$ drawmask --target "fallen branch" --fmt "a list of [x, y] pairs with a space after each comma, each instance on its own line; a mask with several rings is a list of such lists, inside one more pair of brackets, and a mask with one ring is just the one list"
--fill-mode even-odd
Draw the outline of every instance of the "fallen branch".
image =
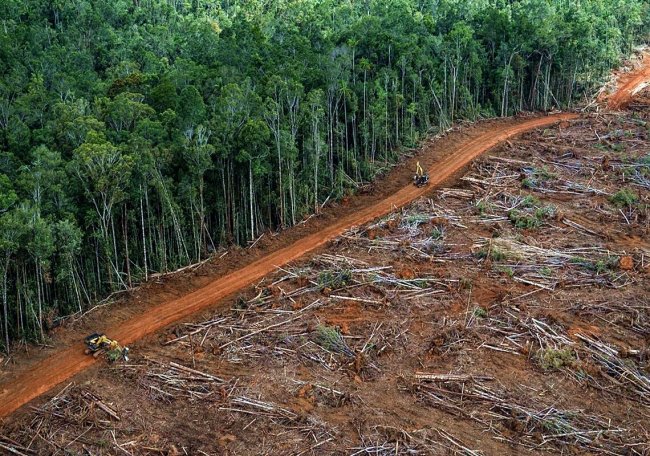
[[443, 374], [429, 373], [417, 372], [413, 375], [415, 379], [435, 382], [459, 382], [482, 381], [491, 381], [495, 378], [491, 376], [476, 376], [472, 375], [452, 374]]

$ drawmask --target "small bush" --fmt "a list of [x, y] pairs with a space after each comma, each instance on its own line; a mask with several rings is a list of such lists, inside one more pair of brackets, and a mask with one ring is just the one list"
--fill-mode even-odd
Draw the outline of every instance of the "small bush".
[[556, 370], [565, 367], [571, 367], [575, 364], [576, 358], [574, 351], [570, 348], [556, 349], [552, 349], [542, 349], [537, 352], [537, 359], [540, 366], [545, 370]]
[[534, 167], [530, 168], [526, 168], [523, 170], [526, 174], [526, 176], [521, 183], [523, 188], [534, 189], [538, 187], [545, 181], [551, 180], [557, 178], [557, 175], [549, 170], [546, 166], [539, 168]]
[[616, 152], [621, 152], [625, 151], [626, 147], [624, 143], [620, 142], [616, 143], [609, 144], [611, 149], [612, 150]]
[[533, 189], [537, 187], [537, 181], [533, 178], [528, 178], [528, 177], [523, 179], [521, 183], [523, 188], [529, 189]]
[[490, 258], [494, 261], [501, 261], [507, 259], [508, 256], [507, 253], [496, 247], [492, 247], [490, 251]]
[[460, 279], [459, 284], [460, 289], [467, 290], [471, 289], [473, 285], [473, 283], [472, 279], [464, 277]]
[[488, 316], [488, 312], [484, 308], [477, 306], [476, 308], [475, 306], [473, 313], [475, 317], [480, 318], [485, 318]]
[[339, 272], [325, 271], [320, 273], [318, 279], [319, 288], [321, 291], [327, 288], [334, 290], [342, 288], [346, 286], [351, 282], [352, 278], [352, 272], [348, 270], [344, 270]]
[[441, 240], [444, 236], [444, 228], [439, 226], [437, 226], [432, 229], [431, 234], [431, 238], [435, 240]]
[[549, 180], [553, 179], [557, 177], [557, 175], [549, 170], [546, 166], [541, 167], [543, 168], [534, 168], [533, 173], [535, 176], [542, 180]]
[[638, 203], [638, 196], [629, 189], [624, 188], [620, 190], [613, 195], [609, 198], [610, 202], [619, 207], [631, 207]]
[[415, 214], [407, 216], [403, 219], [403, 223], [406, 224], [411, 225], [415, 224], [417, 226], [424, 223], [428, 223], [431, 219], [432, 218], [428, 215], [424, 214]]
[[314, 342], [328, 351], [341, 354], [348, 356], [354, 356], [354, 354], [347, 344], [338, 330], [334, 327], [323, 325], [318, 325], [316, 328], [314, 338]]
[[498, 270], [506, 275], [511, 278], [514, 276], [514, 270], [510, 267], [500, 267]]
[[493, 205], [488, 202], [484, 200], [479, 200], [475, 205], [476, 213], [477, 211], [478, 215], [483, 215], [487, 212], [491, 211], [493, 209]]
[[483, 259], [488, 258], [494, 261], [501, 261], [507, 259], [508, 257], [507, 253], [503, 251], [497, 247], [493, 246], [486, 246], [477, 252], [476, 255], [478, 258]]
[[521, 205], [525, 208], [534, 208], [540, 206], [541, 204], [540, 200], [536, 197], [532, 195], [527, 195], [522, 201]]
[[248, 300], [244, 296], [240, 295], [239, 297], [238, 295], [235, 301], [235, 308], [240, 310], [247, 309], [249, 306]]
[[543, 223], [544, 219], [553, 216], [555, 212], [555, 208], [552, 206], [542, 206], [540, 200], [533, 196], [529, 195], [524, 198], [520, 204], [520, 207], [524, 210], [514, 209], [508, 212], [509, 220], [514, 224], [516, 228], [523, 229], [532, 229], [539, 228]]
[[643, 177], [650, 177], [650, 154], [648, 154], [638, 160], [637, 165], [638, 166], [636, 170], [639, 175]]
[[534, 215], [514, 209], [508, 213], [509, 220], [514, 224], [516, 228], [523, 229], [533, 229], [537, 228], [542, 225], [542, 221]]
[[539, 207], [535, 209], [535, 215], [538, 219], [542, 219], [552, 217], [555, 215], [556, 208], [552, 206], [542, 206], [544, 207]]
[[619, 258], [614, 256], [603, 259], [595, 261], [591, 261], [587, 259], [580, 257], [571, 258], [570, 262], [590, 271], [600, 274], [610, 271], [614, 270], [618, 267], [619, 263]]
[[548, 267], [545, 266], [540, 269], [540, 274], [545, 277], [549, 277], [553, 275], [553, 271]]

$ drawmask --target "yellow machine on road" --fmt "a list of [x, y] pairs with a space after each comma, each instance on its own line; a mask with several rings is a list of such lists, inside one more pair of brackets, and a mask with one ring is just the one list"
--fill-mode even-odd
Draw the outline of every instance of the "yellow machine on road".
[[91, 354], [95, 357], [104, 352], [111, 363], [112, 362], [121, 359], [128, 362], [129, 358], [128, 355], [129, 351], [129, 347], [123, 347], [115, 340], [108, 338], [105, 334], [95, 333], [85, 337], [85, 342], [87, 347], [85, 351], [86, 354]]
[[416, 172], [413, 178], [413, 182], [415, 186], [420, 187], [427, 185], [429, 182], [429, 177], [428, 173], [425, 173], [420, 164], [418, 160], [416, 167]]

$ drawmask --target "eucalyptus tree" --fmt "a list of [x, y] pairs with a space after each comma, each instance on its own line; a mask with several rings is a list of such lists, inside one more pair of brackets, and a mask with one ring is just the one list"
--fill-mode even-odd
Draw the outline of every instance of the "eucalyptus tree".
[[[100, 241], [105, 254], [108, 258], [115, 279], [123, 286], [125, 285], [118, 266], [117, 240], [115, 235], [114, 216], [114, 207], [127, 197], [124, 191], [128, 181], [133, 159], [107, 140], [103, 135], [93, 131], [88, 134], [86, 141], [75, 150], [73, 159], [70, 163], [72, 172], [76, 175], [92, 205], [95, 210], [100, 231]], [[100, 268], [98, 263], [98, 273]]]

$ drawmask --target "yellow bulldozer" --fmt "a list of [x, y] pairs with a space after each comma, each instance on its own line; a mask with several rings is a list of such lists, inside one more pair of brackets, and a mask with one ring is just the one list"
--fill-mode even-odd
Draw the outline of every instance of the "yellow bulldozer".
[[129, 347], [123, 347], [115, 340], [108, 338], [104, 333], [93, 333], [85, 338], [86, 349], [84, 354], [91, 354], [95, 357], [97, 357], [104, 352], [109, 361], [113, 362], [122, 359], [125, 361], [129, 360]]

